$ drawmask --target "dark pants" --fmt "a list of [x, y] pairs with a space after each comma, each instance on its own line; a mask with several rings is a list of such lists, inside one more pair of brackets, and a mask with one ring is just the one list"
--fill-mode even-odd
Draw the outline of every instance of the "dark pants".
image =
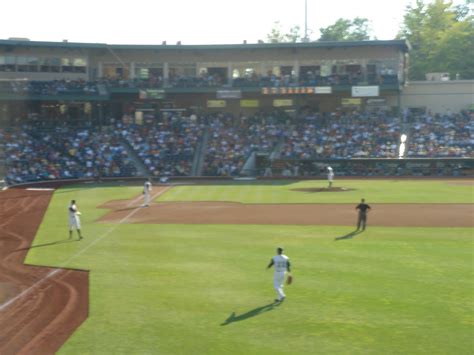
[[365, 230], [366, 226], [367, 214], [365, 213], [359, 213], [357, 225], [357, 230], [359, 230], [362, 224], [362, 230]]

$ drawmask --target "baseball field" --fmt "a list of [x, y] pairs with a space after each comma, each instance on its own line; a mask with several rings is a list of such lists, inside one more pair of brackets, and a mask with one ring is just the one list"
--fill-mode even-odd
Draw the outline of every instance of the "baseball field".
[[[474, 350], [474, 270], [473, 257], [474, 195], [473, 180], [341, 180], [336, 182], [337, 189], [327, 190], [325, 181], [236, 181], [224, 183], [194, 183], [153, 186], [153, 204], [142, 208], [142, 187], [118, 183], [76, 185], [54, 190], [11, 189], [0, 193], [0, 353], [125, 354], [472, 354]], [[274, 304], [273, 271], [265, 268], [279, 246], [283, 246], [292, 263], [293, 284], [285, 287], [287, 298], [282, 304]], [[71, 199], [76, 199], [81, 214], [83, 240], [68, 240], [67, 207]], [[362, 197], [371, 207], [366, 231], [354, 233], [357, 216], [355, 208]]]

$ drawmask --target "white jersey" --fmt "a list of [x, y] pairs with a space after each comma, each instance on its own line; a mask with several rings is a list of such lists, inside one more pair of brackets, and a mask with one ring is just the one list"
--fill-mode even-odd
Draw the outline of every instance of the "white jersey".
[[68, 209], [69, 217], [69, 224], [70, 228], [73, 228], [80, 229], [80, 219], [78, 214], [77, 207], [75, 204], [71, 204]]
[[333, 171], [329, 171], [327, 176], [329, 181], [332, 181], [334, 177], [334, 175]]
[[144, 194], [149, 194], [152, 190], [152, 186], [150, 182], [148, 180], [146, 183], [145, 181], [144, 188]]
[[286, 255], [280, 254], [282, 255], [277, 255], [272, 258], [274, 264], [275, 272], [283, 272], [287, 271], [287, 270], [289, 259]]

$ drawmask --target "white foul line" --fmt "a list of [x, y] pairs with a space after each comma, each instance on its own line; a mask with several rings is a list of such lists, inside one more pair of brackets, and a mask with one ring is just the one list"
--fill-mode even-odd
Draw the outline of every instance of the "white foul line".
[[[82, 254], [92, 246], [96, 244], [107, 236], [112, 232], [119, 226], [124, 223], [137, 212], [140, 210], [141, 205], [133, 210], [103, 234], [85, 247], [74, 254], [61, 265], [57, 267], [52, 271], [29, 287], [17, 295], [6, 302], [0, 305], [0, 312], [4, 310], [9, 306], [21, 298], [33, 289], [37, 287], [53, 276], [61, 271], [73, 260]], [[172, 187], [170, 186], [152, 196], [152, 200], [167, 191]]]

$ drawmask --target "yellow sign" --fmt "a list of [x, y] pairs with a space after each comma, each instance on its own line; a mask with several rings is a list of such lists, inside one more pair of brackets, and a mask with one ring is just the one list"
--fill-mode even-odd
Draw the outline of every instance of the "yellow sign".
[[341, 104], [344, 106], [357, 106], [361, 105], [361, 99], [359, 98], [345, 98], [341, 99]]
[[210, 108], [222, 108], [226, 107], [226, 101], [224, 100], [208, 100], [207, 103], [207, 107]]
[[293, 106], [293, 100], [291, 99], [277, 99], [273, 100], [273, 106], [276, 107], [284, 107]]
[[254, 108], [259, 107], [259, 100], [240, 100], [240, 106], [243, 107]]

